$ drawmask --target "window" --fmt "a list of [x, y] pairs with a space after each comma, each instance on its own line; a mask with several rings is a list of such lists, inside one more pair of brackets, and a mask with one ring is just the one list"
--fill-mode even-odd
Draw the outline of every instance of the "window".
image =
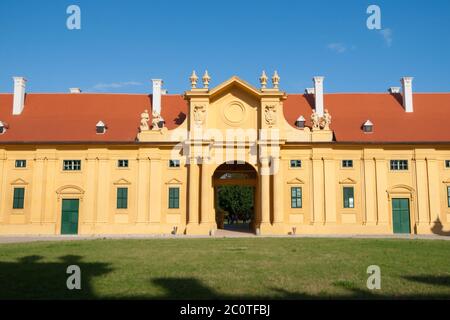
[[445, 160], [445, 166], [446, 168], [450, 168], [450, 160]]
[[391, 160], [390, 163], [390, 169], [393, 170], [397, 171], [398, 170], [408, 170], [408, 160]]
[[77, 171], [81, 170], [81, 160], [64, 160], [63, 163], [63, 170], [66, 171]]
[[344, 187], [343, 189], [344, 207], [345, 208], [354, 208], [354, 188], [352, 187]]
[[169, 160], [169, 167], [172, 168], [179, 168], [180, 166], [180, 160]]
[[117, 209], [127, 209], [128, 192], [128, 188], [124, 187], [120, 187], [118, 188], [117, 189]]
[[300, 187], [291, 187], [291, 208], [302, 208], [302, 188]]
[[26, 160], [16, 160], [15, 163], [15, 167], [18, 168], [25, 168], [26, 166]]
[[450, 186], [447, 186], [447, 190], [448, 202], [448, 206], [450, 209]]
[[22, 187], [17, 187], [19, 188], [14, 188], [13, 203], [13, 209], [23, 209], [24, 207], [24, 197], [25, 189]]
[[345, 168], [353, 168], [353, 160], [342, 160], [342, 167]]
[[121, 168], [128, 168], [129, 165], [128, 160], [118, 160], [118, 167]]
[[179, 187], [170, 187], [169, 190], [169, 208], [171, 209], [175, 209], [179, 208]]
[[293, 168], [301, 168], [302, 164], [301, 160], [290, 160], [290, 167]]

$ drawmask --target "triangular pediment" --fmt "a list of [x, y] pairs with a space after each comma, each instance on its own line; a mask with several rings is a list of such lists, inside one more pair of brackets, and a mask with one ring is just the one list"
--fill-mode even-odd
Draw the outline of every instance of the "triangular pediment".
[[304, 184], [304, 181], [299, 178], [295, 178], [293, 179], [288, 181], [287, 183], [290, 184]]
[[181, 184], [183, 183], [179, 180], [175, 178], [172, 179], [166, 182], [166, 184]]
[[12, 185], [27, 185], [28, 183], [24, 180], [20, 178], [18, 178], [11, 182]]
[[235, 87], [237, 87], [257, 97], [259, 97], [261, 94], [260, 90], [259, 90], [250, 84], [236, 76], [231, 77], [231, 78], [212, 89], [209, 93], [211, 98], [212, 97], [213, 97], [230, 90], [230, 88]]
[[340, 181], [339, 183], [342, 184], [356, 184], [356, 180], [355, 180], [351, 178], [347, 178], [345, 179]]
[[131, 182], [123, 178], [120, 179], [114, 182], [114, 185], [127, 185], [131, 184]]

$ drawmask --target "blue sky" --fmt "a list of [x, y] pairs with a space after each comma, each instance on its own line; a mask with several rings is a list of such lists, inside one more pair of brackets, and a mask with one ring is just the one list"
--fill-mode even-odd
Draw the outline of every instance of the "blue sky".
[[[12, 92], [12, 76], [24, 76], [28, 79], [27, 92], [67, 92], [69, 87], [79, 87], [86, 91], [144, 93], [151, 92], [149, 78], [162, 78], [169, 93], [181, 93], [189, 88], [188, 78], [193, 68], [199, 76], [208, 68], [213, 87], [235, 74], [257, 86], [261, 70], [266, 70], [270, 77], [275, 68], [281, 77], [280, 87], [290, 93], [303, 92], [305, 87], [310, 87], [314, 75], [325, 75], [325, 91], [330, 92], [384, 92], [390, 86], [399, 86], [400, 76], [414, 76], [413, 90], [423, 92], [450, 92], [450, 0], [408, 0], [366, 1], [359, 0], [323, 1], [308, 1], [262, 0], [256, 1], [230, 0], [224, 1], [116, 0], [72, 0], [34, 1], [0, 0], [0, 92]], [[366, 28], [367, 7], [372, 4], [380, 5], [383, 31]], [[81, 8], [81, 30], [67, 30], [67, 7], [73, 3]]]

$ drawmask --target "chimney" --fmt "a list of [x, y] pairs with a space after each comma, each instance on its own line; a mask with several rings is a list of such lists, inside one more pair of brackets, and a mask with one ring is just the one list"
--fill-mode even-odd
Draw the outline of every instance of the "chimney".
[[70, 93], [74, 94], [75, 93], [80, 93], [83, 91], [79, 88], [70, 88], [69, 87]]
[[14, 83], [14, 88], [13, 109], [13, 115], [20, 115], [24, 109], [25, 97], [26, 82], [27, 80], [23, 77], [13, 77]]
[[314, 83], [315, 103], [315, 109], [317, 114], [321, 117], [324, 115], [323, 90], [323, 83], [324, 77], [320, 76], [317, 76], [313, 78]]
[[413, 77], [404, 77], [401, 79], [401, 83], [403, 88], [403, 106], [405, 110], [405, 112], [409, 113], [413, 112], [413, 98], [412, 85]]
[[153, 86], [152, 103], [152, 111], [161, 114], [161, 101], [162, 89], [162, 85], [163, 81], [160, 79], [152, 79]]

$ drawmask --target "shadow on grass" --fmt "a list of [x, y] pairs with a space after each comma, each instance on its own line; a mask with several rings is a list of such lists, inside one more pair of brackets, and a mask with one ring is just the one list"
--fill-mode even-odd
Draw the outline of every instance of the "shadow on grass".
[[[83, 262], [81, 256], [69, 255], [59, 257], [59, 261], [53, 262], [43, 262], [43, 257], [36, 255], [21, 257], [15, 262], [0, 262], [0, 300], [19, 299], [91, 299], [98, 298], [94, 293], [92, 286], [92, 280], [94, 277], [106, 274], [112, 271], [108, 264], [102, 263], [89, 263]], [[70, 275], [66, 273], [67, 269], [71, 265], [76, 265], [80, 267], [81, 271], [81, 290], [68, 290], [66, 283], [67, 279]]]
[[[58, 257], [59, 261], [48, 262], [43, 260], [42, 256], [32, 255], [23, 257], [11, 262], [0, 262], [0, 300], [17, 299], [98, 299], [105, 298], [106, 294], [102, 295], [94, 290], [93, 283], [94, 277], [105, 276], [113, 270], [109, 263], [93, 262], [83, 262], [82, 256], [68, 255]], [[265, 300], [269, 299], [296, 300], [302, 299], [306, 300], [327, 299], [450, 299], [450, 290], [443, 293], [437, 292], [450, 287], [450, 276], [417, 275], [419, 276], [405, 276], [404, 279], [410, 282], [430, 285], [436, 287], [436, 293], [388, 296], [379, 290], [374, 291], [358, 288], [356, 283], [344, 280], [333, 282], [332, 285], [344, 290], [342, 294], [338, 294], [323, 292], [316, 294], [311, 294], [299, 291], [291, 291], [280, 288], [270, 288], [264, 295], [238, 294], [223, 294], [219, 289], [211, 288], [198, 279], [185, 277], [173, 278], [158, 278], [150, 279], [148, 283], [149, 288], [158, 287], [162, 289], [164, 293], [156, 296], [151, 294], [122, 296], [107, 296], [108, 299], [128, 299], [132, 300], [141, 299], [163, 299], [236, 300], [240, 299], [253, 300]], [[68, 290], [66, 284], [67, 279], [70, 275], [66, 273], [67, 267], [71, 265], [78, 265], [81, 270], [81, 290]]]

